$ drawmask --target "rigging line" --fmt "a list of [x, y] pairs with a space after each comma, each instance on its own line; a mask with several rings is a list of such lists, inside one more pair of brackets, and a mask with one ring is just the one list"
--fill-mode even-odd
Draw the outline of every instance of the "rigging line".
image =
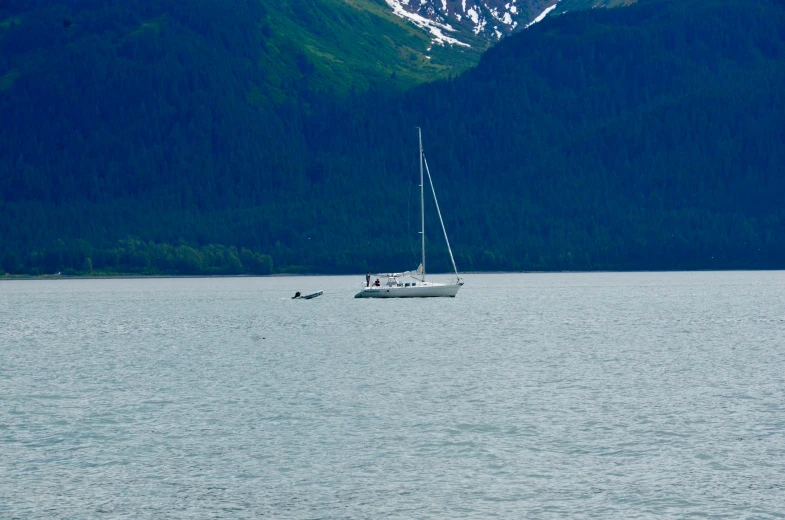
[[428, 178], [432, 191], [436, 208], [444, 235], [448, 250], [453, 266], [456, 276], [460, 281], [460, 277], [458, 273], [457, 267], [455, 263], [452, 251], [450, 246], [449, 241], [443, 221], [439, 206], [438, 201], [436, 197], [435, 190], [430, 172], [428, 167], [427, 160], [423, 153], [423, 159]]

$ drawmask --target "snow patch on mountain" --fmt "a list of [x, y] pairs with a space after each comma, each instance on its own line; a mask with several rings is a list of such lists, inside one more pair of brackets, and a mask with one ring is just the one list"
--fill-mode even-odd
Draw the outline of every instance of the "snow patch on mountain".
[[594, 5], [606, 5], [627, 4], [635, 0], [572, 0], [565, 2], [558, 0], [396, 0], [385, 0], [395, 15], [408, 20], [431, 34], [434, 43], [467, 46], [464, 42], [475, 39], [471, 36], [494, 41], [539, 22], [549, 15], [553, 15], [564, 10], [556, 7], [566, 4], [573, 6], [575, 2], [579, 1], [588, 8]]
[[478, 8], [472, 7], [467, 11], [467, 15], [472, 22], [474, 26], [473, 30], [474, 34], [478, 34], [484, 30], [487, 23], [485, 19], [482, 15]]
[[527, 28], [541, 21], [552, 11], [557, 8], [557, 4], [554, 4], [554, 5], [547, 8], [538, 16], [531, 22], [524, 27]]
[[[454, 28], [448, 24], [422, 16], [416, 13], [412, 13], [404, 8], [404, 4], [408, 7], [410, 0], [386, 0], [387, 4], [393, 9], [393, 13], [414, 23], [416, 26], [429, 32], [433, 38], [433, 42], [443, 45], [447, 44], [468, 47], [471, 46], [454, 38], [446, 35], [443, 31], [455, 32]], [[426, 4], [428, 0], [421, 0], [422, 5]], [[443, 1], [446, 12], [446, 0]], [[430, 7], [429, 11], [434, 8]]]

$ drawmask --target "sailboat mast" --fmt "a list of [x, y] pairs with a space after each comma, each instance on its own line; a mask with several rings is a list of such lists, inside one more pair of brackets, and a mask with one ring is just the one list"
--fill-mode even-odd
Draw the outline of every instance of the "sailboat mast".
[[419, 146], [420, 172], [420, 178], [421, 198], [420, 202], [421, 212], [421, 225], [422, 247], [422, 281], [425, 281], [425, 243], [424, 220], [424, 188], [423, 165], [423, 152], [422, 143], [421, 128], [418, 126]]

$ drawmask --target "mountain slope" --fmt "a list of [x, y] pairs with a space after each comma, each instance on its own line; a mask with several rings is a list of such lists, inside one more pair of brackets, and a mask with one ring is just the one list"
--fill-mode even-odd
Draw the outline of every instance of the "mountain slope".
[[[461, 0], [460, 4], [452, 0], [423, 0], [415, 7], [413, 0], [227, 0], [189, 0], [185, 8], [160, 0], [145, 2], [138, 0], [120, 1], [38, 0], [34, 3], [17, 0], [4, 0], [0, 5], [0, 42], [5, 52], [5, 79], [0, 89], [5, 90], [28, 68], [48, 67], [47, 60], [56, 63], [62, 61], [63, 46], [89, 45], [90, 38], [113, 39], [113, 44], [131, 44], [130, 39], [140, 40], [139, 45], [156, 46], [181, 29], [190, 30], [200, 37], [217, 41], [228, 52], [236, 50], [225, 43], [242, 35], [245, 54], [256, 53], [268, 80], [262, 89], [278, 102], [285, 97], [286, 83], [306, 81], [310, 90], [344, 93], [372, 88], [402, 89], [430, 80], [457, 74], [475, 64], [491, 42], [508, 33], [529, 24], [555, 5], [555, 0]], [[614, 5], [623, 0], [561, 0], [575, 10], [610, 3]]]
[[364, 90], [370, 82], [377, 85], [390, 81], [394, 73], [398, 85], [410, 85], [461, 71], [475, 63], [487, 45], [480, 40], [471, 40], [478, 45], [434, 49], [427, 34], [393, 14], [387, 6], [373, 0], [288, 0], [267, 4], [269, 26], [277, 38], [304, 49], [312, 63], [324, 73], [326, 82], [338, 88], [350, 86], [349, 81], [359, 82], [358, 87]]
[[[637, 269], [785, 267], [785, 211], [782, 206], [785, 123], [780, 116], [785, 97], [785, 7], [772, 0], [751, 4], [738, 0], [658, 0], [626, 8], [569, 13], [547, 19], [491, 48], [477, 67], [455, 79], [426, 84], [402, 95], [373, 91], [344, 102], [307, 90], [307, 62], [299, 62], [303, 80], [285, 86], [298, 94], [274, 110], [256, 111], [248, 93], [267, 80], [252, 71], [264, 53], [243, 47], [246, 15], [232, 21], [236, 38], [216, 38], [194, 29], [200, 25], [171, 20], [159, 34], [167, 45], [141, 45], [150, 38], [93, 39], [93, 47], [75, 46], [61, 65], [38, 58], [52, 66], [41, 84], [25, 69], [8, 79], [15, 66], [2, 52], [0, 108], [0, 246], [7, 271], [45, 272], [60, 268], [83, 269], [89, 257], [94, 270], [190, 272], [240, 272], [248, 264], [269, 270], [268, 253], [278, 268], [331, 272], [359, 272], [417, 266], [410, 243], [414, 241], [416, 199], [410, 190], [417, 175], [415, 125], [423, 126], [426, 151], [460, 269]], [[433, 237], [432, 268], [447, 267], [446, 256], [439, 251], [438, 225], [431, 208], [427, 236]], [[120, 48], [117, 67], [100, 58]], [[3, 42], [22, 50], [24, 42], [16, 37]], [[235, 51], [216, 54], [223, 45]]]
[[[431, 43], [429, 36], [395, 15], [388, 7], [373, 0], [249, 0], [190, 0], [183, 6], [160, 0], [123, 2], [116, 0], [101, 2], [73, 0], [40, 0], [34, 3], [17, 0], [7, 0], [0, 4], [0, 39], [4, 58], [18, 65], [61, 61], [64, 45], [74, 46], [89, 45], [90, 40], [98, 38], [103, 46], [111, 38], [113, 45], [130, 44], [130, 39], [140, 40], [140, 45], [155, 46], [184, 30], [192, 32], [196, 37], [214, 41], [222, 51], [258, 54], [260, 66], [270, 73], [274, 88], [276, 82], [302, 79], [301, 70], [309, 71], [309, 83], [315, 88], [346, 92], [351, 89], [365, 90], [371, 85], [404, 88], [424, 81], [457, 73], [475, 63], [485, 46], [429, 50]], [[242, 49], [225, 44], [237, 45], [242, 36]]]

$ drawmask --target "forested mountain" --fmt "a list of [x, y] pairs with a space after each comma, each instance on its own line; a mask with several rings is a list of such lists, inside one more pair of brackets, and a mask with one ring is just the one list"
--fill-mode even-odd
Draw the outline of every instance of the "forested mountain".
[[[386, 84], [345, 98], [314, 80], [314, 63], [292, 51], [291, 68], [263, 65], [286, 54], [268, 44], [257, 2], [200, 0], [198, 9], [157, 19], [149, 1], [129, 2], [140, 14], [112, 20], [99, 16], [73, 21], [65, 14], [36, 21], [43, 32], [30, 34], [18, 15], [5, 13], [0, 32], [0, 260], [8, 272], [97, 271], [174, 272], [269, 272], [274, 269], [319, 272], [365, 272], [416, 266], [416, 139], [415, 124], [423, 127], [425, 148], [460, 269], [639, 269], [785, 267], [785, 182], [781, 175], [785, 159], [785, 6], [774, 0], [642, 0], [629, 8], [572, 12], [547, 19], [500, 42], [484, 55], [478, 66], [455, 78], [427, 84], [398, 94]], [[447, 267], [434, 213], [430, 208], [431, 268]]]

